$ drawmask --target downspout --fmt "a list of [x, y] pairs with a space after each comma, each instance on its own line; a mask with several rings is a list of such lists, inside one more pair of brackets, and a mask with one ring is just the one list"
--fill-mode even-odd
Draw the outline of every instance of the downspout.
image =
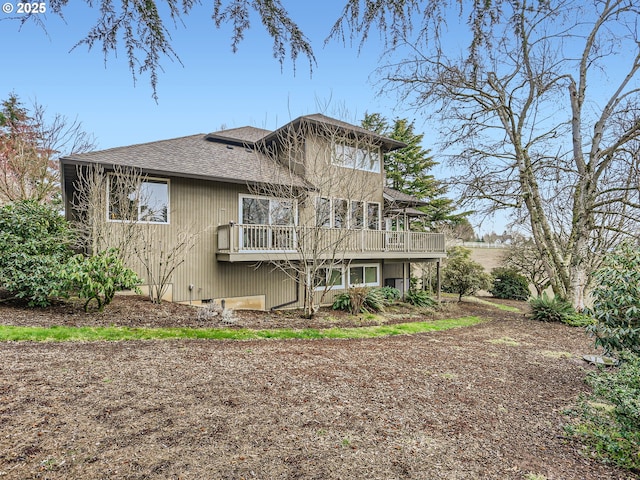
[[295, 281], [295, 299], [291, 301], [283, 303], [284, 304], [277, 305], [270, 308], [270, 311], [274, 311], [282, 308], [299, 302], [299, 295], [300, 281], [299, 279], [300, 273], [299, 271]]

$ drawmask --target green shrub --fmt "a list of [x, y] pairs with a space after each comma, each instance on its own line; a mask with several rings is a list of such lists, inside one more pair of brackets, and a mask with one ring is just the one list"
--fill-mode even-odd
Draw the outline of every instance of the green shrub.
[[577, 327], [586, 327], [595, 323], [595, 319], [591, 316], [583, 313], [577, 313], [577, 312], [568, 316], [563, 322], [564, 323], [570, 326]]
[[449, 253], [443, 275], [442, 289], [446, 292], [459, 294], [459, 301], [464, 296], [475, 294], [479, 290], [490, 288], [490, 276], [484, 272], [484, 268], [479, 264], [470, 259], [471, 250], [461, 247], [454, 247]]
[[398, 289], [393, 287], [386, 286], [378, 289], [380, 293], [383, 297], [387, 305], [388, 305], [401, 298], [401, 294]]
[[65, 285], [65, 289], [69, 291], [75, 290], [80, 298], [87, 299], [84, 308], [86, 312], [89, 304], [93, 299], [97, 303], [99, 312], [103, 310], [105, 306], [111, 303], [116, 291], [127, 289], [136, 289], [141, 282], [136, 273], [125, 267], [118, 255], [118, 249], [111, 248], [88, 258], [82, 255], [77, 255], [71, 258], [64, 267], [61, 274]]
[[594, 299], [592, 308], [589, 312], [594, 316], [596, 323], [589, 327], [590, 333], [594, 335], [596, 346], [601, 346], [609, 353], [627, 350], [640, 355], [640, 248], [629, 243], [624, 243], [611, 253], [605, 256], [603, 267], [594, 273], [595, 287], [592, 293]]
[[29, 306], [48, 306], [53, 297], [63, 294], [63, 282], [59, 275], [61, 267], [73, 253], [69, 247], [71, 234], [66, 221], [59, 213], [48, 206], [39, 204], [33, 201], [22, 201], [0, 207], [0, 282], [0, 286], [16, 298], [26, 299]]
[[335, 310], [341, 310], [348, 311], [355, 315], [355, 314], [371, 312], [379, 312], [384, 310], [385, 302], [384, 296], [379, 288], [353, 287], [335, 297], [332, 307]]
[[550, 297], [544, 292], [541, 297], [532, 298], [529, 302], [532, 311], [531, 315], [533, 319], [548, 322], [559, 322], [566, 323], [570, 320], [575, 317], [576, 313], [571, 304], [559, 296]]
[[417, 307], [433, 307], [436, 303], [429, 295], [426, 291], [422, 290], [409, 290], [405, 296], [405, 301], [408, 303]]
[[512, 269], [499, 267], [492, 270], [493, 282], [493, 286], [490, 291], [494, 297], [502, 299], [523, 300], [527, 300], [530, 295], [529, 287], [527, 279], [522, 275]]
[[618, 369], [593, 372], [588, 375], [587, 382], [593, 389], [593, 394], [583, 399], [579, 413], [582, 418], [578, 424], [567, 427], [569, 433], [581, 437], [599, 457], [620, 467], [636, 471], [640, 471], [640, 356], [624, 353], [620, 357], [622, 362]]

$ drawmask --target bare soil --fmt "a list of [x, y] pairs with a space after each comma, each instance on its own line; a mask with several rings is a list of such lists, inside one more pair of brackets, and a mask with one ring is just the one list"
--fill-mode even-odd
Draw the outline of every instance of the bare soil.
[[[581, 446], [563, 436], [563, 425], [569, 421], [564, 413], [587, 388], [582, 380], [590, 367], [580, 358], [595, 351], [582, 329], [530, 321], [524, 314], [527, 304], [515, 302], [523, 313], [508, 313], [483, 304], [464, 302], [424, 316], [398, 307], [389, 321], [425, 320], [430, 318], [478, 315], [490, 320], [477, 326], [440, 332], [364, 340], [279, 341], [140, 341], [73, 343], [4, 342], [0, 346], [0, 478], [23, 479], [449, 479], [620, 479], [637, 477], [591, 459], [581, 453]], [[198, 320], [192, 307], [169, 304], [155, 306], [138, 297], [118, 297], [104, 313], [84, 314], [78, 304], [61, 304], [45, 310], [0, 305], [0, 324], [20, 325], [216, 326]], [[238, 325], [251, 328], [353, 325], [367, 324], [373, 320], [325, 311], [311, 322], [294, 313], [238, 313]]]

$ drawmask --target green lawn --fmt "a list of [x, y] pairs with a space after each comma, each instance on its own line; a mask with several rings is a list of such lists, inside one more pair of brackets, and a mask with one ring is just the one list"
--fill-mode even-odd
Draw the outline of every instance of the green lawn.
[[0, 341], [110, 341], [135, 340], [192, 339], [231, 340], [287, 339], [352, 339], [414, 334], [475, 325], [485, 320], [478, 317], [465, 317], [454, 319], [448, 319], [425, 322], [414, 322], [390, 325], [348, 328], [306, 329], [275, 329], [259, 330], [220, 328], [210, 329], [180, 328], [140, 328], [118, 327], [70, 327], [56, 326], [48, 328], [36, 327], [0, 326]]

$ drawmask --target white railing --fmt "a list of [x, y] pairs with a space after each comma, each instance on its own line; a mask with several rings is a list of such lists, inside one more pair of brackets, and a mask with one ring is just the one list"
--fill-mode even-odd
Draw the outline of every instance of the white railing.
[[445, 253], [445, 241], [444, 234], [420, 232], [372, 230], [362, 229], [355, 230], [307, 227], [284, 225], [246, 225], [230, 224], [218, 226], [218, 251], [229, 253], [256, 252], [293, 252], [313, 249], [317, 251], [338, 249], [345, 252], [410, 252], [415, 253], [424, 252]]

